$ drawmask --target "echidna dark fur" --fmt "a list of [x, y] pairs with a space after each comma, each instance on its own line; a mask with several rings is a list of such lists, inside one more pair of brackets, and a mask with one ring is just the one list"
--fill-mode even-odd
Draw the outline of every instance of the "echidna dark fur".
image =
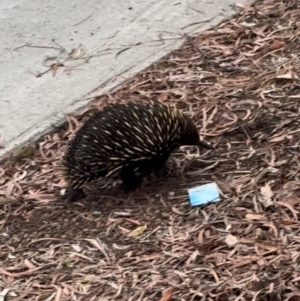
[[209, 148], [209, 146], [200, 142], [198, 131], [192, 120], [173, 107], [158, 101], [152, 101], [146, 104], [138, 103], [119, 104], [108, 106], [96, 113], [79, 129], [71, 143], [63, 159], [63, 171], [68, 184], [68, 199], [71, 203], [85, 196], [82, 189], [85, 184], [102, 177], [119, 176], [122, 181], [124, 191], [128, 193], [137, 189], [144, 178], [153, 172], [158, 172], [162, 170], [172, 151], [182, 145], [196, 145]]

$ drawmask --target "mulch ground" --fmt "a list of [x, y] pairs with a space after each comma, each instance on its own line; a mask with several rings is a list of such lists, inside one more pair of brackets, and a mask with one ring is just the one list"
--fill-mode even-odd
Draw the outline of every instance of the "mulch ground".
[[[175, 51], [167, 58], [141, 73], [114, 92], [100, 97], [92, 106], [76, 116], [69, 116], [66, 125], [43, 138], [37, 145], [29, 146], [17, 152], [2, 164], [0, 170], [0, 288], [6, 300], [32, 300], [43, 301], [76, 300], [81, 301], [104, 300], [144, 301], [249, 300], [300, 300], [300, 240], [299, 213], [300, 209], [299, 152], [300, 131], [299, 122], [300, 80], [300, 6], [298, 1], [263, 0], [250, 7], [241, 7], [241, 13], [216, 27], [187, 40], [181, 49]], [[154, 178], [145, 183], [141, 197], [119, 195], [117, 186], [112, 192], [98, 190], [81, 202], [70, 205], [59, 201], [58, 196], [65, 186], [64, 181], [56, 176], [55, 171], [68, 140], [91, 110], [102, 107], [109, 103], [125, 101], [145, 101], [156, 98], [176, 104], [197, 122], [202, 137], [215, 147], [211, 150], [197, 150], [193, 148], [184, 148], [174, 153], [169, 163], [172, 168], [170, 174], [163, 178]], [[220, 187], [221, 201], [200, 207], [190, 207], [187, 195], [188, 188], [214, 181]]]

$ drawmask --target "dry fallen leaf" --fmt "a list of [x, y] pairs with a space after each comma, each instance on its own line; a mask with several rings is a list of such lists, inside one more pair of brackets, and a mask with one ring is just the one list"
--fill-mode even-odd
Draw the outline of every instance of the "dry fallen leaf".
[[169, 93], [162, 93], [161, 95], [160, 93], [159, 100], [163, 102], [167, 101], [169, 97]]
[[173, 288], [171, 287], [167, 289], [163, 292], [162, 298], [158, 301], [167, 301], [171, 300], [173, 291]]
[[234, 236], [230, 234], [229, 233], [226, 237], [225, 241], [227, 245], [231, 247], [235, 245], [239, 242], [237, 238], [237, 237]]
[[295, 221], [288, 219], [281, 219], [281, 223], [284, 225], [289, 226], [294, 225], [298, 225], [299, 223]]
[[137, 220], [136, 220], [130, 218], [126, 218], [126, 221], [130, 222], [136, 225], [140, 225], [141, 223]]
[[273, 39], [272, 48], [274, 49], [278, 49], [283, 47], [284, 45], [285, 47], [285, 42], [277, 40], [276, 38], [274, 41]]
[[285, 74], [277, 75], [276, 78], [281, 79], [298, 79], [298, 76], [296, 74], [292, 73], [287, 73]]
[[142, 234], [143, 234], [143, 232], [147, 229], [147, 225], [146, 224], [143, 226], [141, 226], [130, 232], [127, 236], [129, 237], [133, 237], [138, 236]]
[[251, 220], [262, 221], [266, 221], [268, 220], [265, 216], [257, 214], [246, 214], [246, 219]]
[[260, 195], [259, 200], [265, 207], [266, 208], [273, 205], [275, 203], [272, 200], [273, 195], [274, 195], [271, 189], [271, 188], [267, 182], [265, 185], [266, 186], [261, 187], [260, 191]]
[[257, 243], [257, 245], [264, 249], [268, 251], [276, 251], [278, 248], [276, 246], [269, 242], [265, 242], [263, 243]]
[[51, 65], [52, 76], [54, 77], [56, 75], [58, 67], [59, 67], [59, 64], [56, 63]]
[[292, 137], [290, 136], [285, 135], [281, 135], [270, 139], [269, 142], [279, 142], [283, 141], [287, 139], [292, 139]]
[[118, 227], [121, 231], [123, 234], [127, 234], [130, 233], [130, 230], [126, 228], [119, 225], [118, 226]]

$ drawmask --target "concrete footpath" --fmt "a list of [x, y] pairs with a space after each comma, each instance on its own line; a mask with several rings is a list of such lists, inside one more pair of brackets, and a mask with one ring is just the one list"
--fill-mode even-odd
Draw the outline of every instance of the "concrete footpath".
[[[95, 97], [107, 92], [135, 74], [180, 46], [183, 41], [183, 34], [194, 34], [217, 24], [231, 15], [236, 11], [236, 0], [186, 0], [182, 1], [158, 0], [123, 0], [99, 0], [95, 1], [71, 0], [48, 1], [38, 0], [0, 0], [0, 41], [0, 135], [4, 141], [4, 148], [0, 150], [0, 156], [13, 149], [39, 137], [50, 129], [52, 124], [58, 124], [65, 118], [65, 114], [74, 112], [88, 103]], [[248, 0], [237, 0], [239, 4], [245, 5]]]

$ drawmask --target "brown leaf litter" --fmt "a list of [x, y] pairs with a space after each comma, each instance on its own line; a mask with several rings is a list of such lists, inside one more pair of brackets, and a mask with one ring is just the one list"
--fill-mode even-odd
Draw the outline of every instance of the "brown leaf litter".
[[[112, 93], [100, 97], [94, 105], [77, 116], [69, 116], [66, 126], [44, 137], [27, 157], [23, 156], [5, 161], [0, 168], [0, 230], [0, 289], [7, 300], [30, 300], [43, 301], [76, 300], [81, 301], [104, 300], [144, 301], [249, 300], [300, 300], [300, 243], [299, 216], [300, 206], [299, 153], [300, 130], [299, 125], [300, 75], [300, 9], [298, 1], [263, 0], [250, 7], [243, 7], [237, 16], [193, 38], [189, 38], [182, 48], [173, 52], [167, 59], [152, 66]], [[143, 197], [123, 197], [99, 190], [89, 199], [73, 205], [65, 205], [58, 201], [58, 194], [66, 185], [54, 173], [67, 141], [90, 112], [109, 103], [127, 101], [145, 101], [156, 98], [174, 103], [197, 121], [201, 135], [216, 148], [206, 151], [185, 147], [172, 156], [169, 163], [173, 167], [169, 177], [148, 181], [143, 189]], [[212, 181], [218, 182], [223, 200], [217, 203], [198, 208], [190, 208], [187, 197], [187, 188]]]

